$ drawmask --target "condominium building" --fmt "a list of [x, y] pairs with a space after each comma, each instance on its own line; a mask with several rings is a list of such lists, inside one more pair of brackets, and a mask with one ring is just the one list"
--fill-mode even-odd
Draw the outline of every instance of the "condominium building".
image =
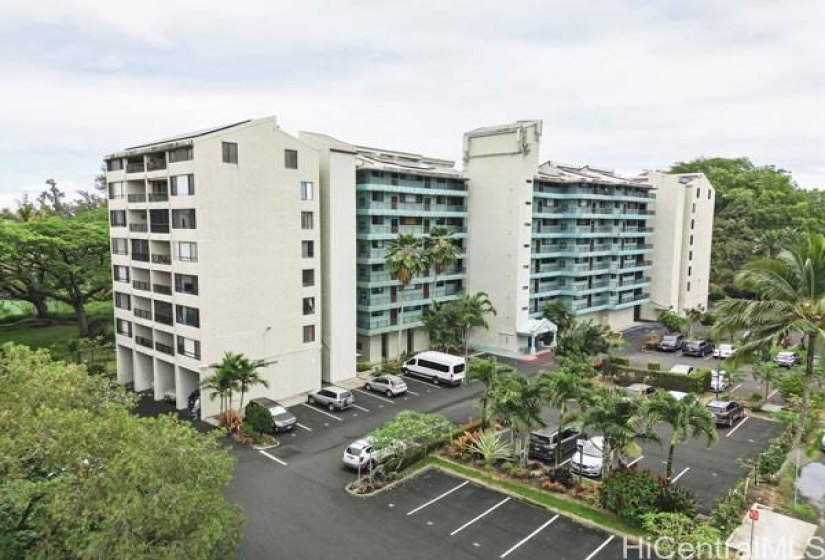
[[[352, 145], [319, 133], [302, 133], [301, 137], [320, 149], [321, 156], [321, 193], [330, 211], [322, 210], [324, 218], [323, 243], [326, 250], [323, 264], [326, 281], [338, 291], [340, 299], [330, 295], [325, 306], [324, 329], [329, 329], [331, 338], [324, 348], [348, 348], [344, 332], [352, 332], [349, 320], [355, 308], [356, 350], [361, 361], [377, 362], [428, 347], [426, 334], [422, 326], [422, 312], [435, 301], [443, 302], [458, 298], [463, 293], [466, 276], [463, 259], [466, 238], [467, 200], [468, 194], [466, 180], [451, 161], [393, 150]], [[392, 277], [385, 264], [389, 244], [401, 234], [411, 234], [425, 241], [431, 229], [440, 225], [449, 229], [462, 257], [437, 276], [433, 269], [413, 278], [407, 286]], [[328, 166], [325, 154], [330, 154]], [[341, 366], [352, 362], [339, 362]]]
[[653, 239], [654, 251], [652, 256], [653, 266], [650, 304], [644, 307], [643, 318], [654, 320], [660, 310], [672, 310], [683, 315], [687, 309], [706, 308], [709, 288], [710, 264], [715, 196], [715, 189], [703, 173], [673, 174], [652, 171], [642, 174], [641, 178], [657, 190], [656, 223]]
[[574, 166], [550, 162], [539, 164], [539, 150], [542, 131], [542, 122], [534, 120], [477, 129], [464, 134], [464, 171], [470, 185], [468, 283], [470, 292], [488, 292], [499, 313], [489, 318], [490, 329], [475, 331], [475, 344], [517, 351], [536, 347], [536, 339], [547, 332], [536, 328], [545, 306], [556, 299], [565, 302], [576, 316], [605, 323], [616, 329], [627, 327], [640, 317], [641, 307], [649, 301], [654, 194], [648, 181], [621, 177], [611, 170], [589, 166]]
[[[118, 381], [133, 384], [136, 391], [152, 390], [156, 399], [172, 398], [180, 409], [186, 406], [188, 396], [211, 371], [227, 350], [267, 363], [261, 372], [271, 388], [252, 387], [249, 395], [290, 396], [321, 385], [321, 315], [322, 311], [318, 149], [282, 131], [274, 118], [263, 118], [184, 135], [129, 148], [106, 157], [111, 233]], [[204, 417], [217, 413], [220, 403], [205, 396], [201, 401]]]

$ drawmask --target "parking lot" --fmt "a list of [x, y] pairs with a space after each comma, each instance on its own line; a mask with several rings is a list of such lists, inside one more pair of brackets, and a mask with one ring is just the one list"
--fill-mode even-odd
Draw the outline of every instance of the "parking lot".
[[384, 511], [387, 526], [401, 525], [415, 527], [428, 535], [428, 540], [439, 545], [445, 558], [447, 550], [469, 552], [479, 559], [521, 559], [552, 558], [560, 560], [593, 560], [622, 558], [623, 538], [578, 523], [570, 519], [460, 478], [432, 469], [424, 472], [396, 487], [368, 499]]

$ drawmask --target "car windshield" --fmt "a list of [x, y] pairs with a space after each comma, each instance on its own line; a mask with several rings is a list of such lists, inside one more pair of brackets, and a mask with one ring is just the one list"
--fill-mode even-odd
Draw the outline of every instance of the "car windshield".
[[591, 441], [587, 441], [582, 448], [581, 453], [588, 456], [596, 458], [602, 458], [603, 454], [602, 448]]
[[666, 343], [670, 343], [675, 342], [677, 341], [678, 337], [673, 335], [668, 335], [663, 337], [662, 341]]
[[355, 443], [350, 445], [347, 449], [347, 454], [359, 456], [364, 452], [365, 448], [364, 444], [359, 443]]
[[688, 347], [692, 349], [697, 349], [701, 347], [702, 343], [697, 341], [693, 341], [688, 343]]
[[726, 411], [725, 407], [721, 406], [708, 406], [708, 408], [711, 412], [716, 413], [723, 413]]
[[273, 416], [285, 414], [287, 412], [285, 408], [280, 405], [276, 405], [269, 408], [269, 411]]

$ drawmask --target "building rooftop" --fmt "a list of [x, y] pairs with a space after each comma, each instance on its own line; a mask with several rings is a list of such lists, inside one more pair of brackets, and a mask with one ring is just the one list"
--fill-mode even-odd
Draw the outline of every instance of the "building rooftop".
[[624, 185], [651, 188], [645, 178], [629, 177], [620, 176], [612, 169], [590, 165], [578, 166], [570, 164], [549, 161], [540, 165], [536, 174], [535, 179], [542, 181], [572, 183], [590, 183], [608, 185]]
[[252, 118], [247, 120], [225, 125], [218, 126], [165, 138], [159, 140], [125, 148], [126, 151], [139, 149], [160, 144], [174, 143], [192, 139], [239, 126], [251, 122]]
[[356, 168], [361, 169], [372, 169], [400, 173], [421, 174], [460, 179], [464, 179], [461, 171], [455, 168], [455, 162], [451, 160], [429, 157], [413, 153], [361, 146], [355, 146], [356, 152]]
[[469, 137], [478, 136], [485, 136], [508, 133], [530, 126], [536, 126], [540, 133], [542, 126], [542, 120], [521, 120], [509, 123], [482, 127], [471, 130], [465, 133], [465, 136]]

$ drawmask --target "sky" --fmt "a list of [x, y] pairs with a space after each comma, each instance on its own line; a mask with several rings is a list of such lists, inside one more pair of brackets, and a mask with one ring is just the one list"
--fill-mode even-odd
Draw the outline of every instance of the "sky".
[[41, 0], [0, 3], [0, 170], [0, 207], [13, 207], [25, 192], [37, 194], [51, 177], [63, 191], [90, 190], [104, 155], [129, 146], [226, 123], [275, 114], [286, 132], [321, 131], [349, 142], [461, 160], [462, 133], [473, 128], [524, 119], [544, 120], [541, 159], [614, 168], [624, 173], [667, 168], [673, 163], [704, 156], [743, 157], [791, 171], [800, 187], [825, 188], [825, 2], [818, 0], [536, 0], [406, 0], [285, 0], [104, 2], [99, 0]]

